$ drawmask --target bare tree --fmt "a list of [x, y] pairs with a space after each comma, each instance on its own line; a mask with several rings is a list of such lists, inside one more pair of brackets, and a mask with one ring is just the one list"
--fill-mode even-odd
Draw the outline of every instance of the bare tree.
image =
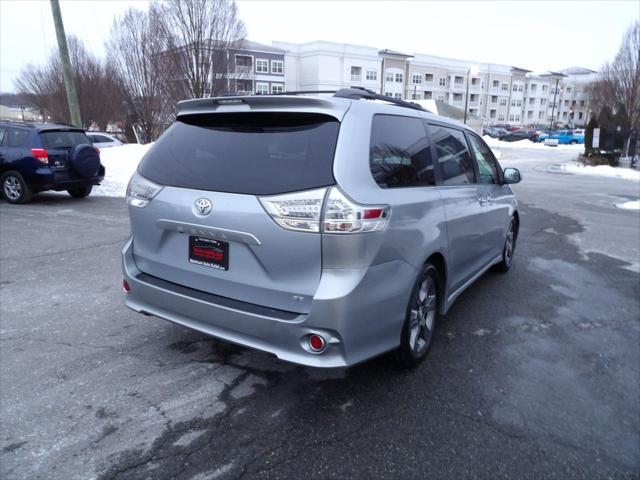
[[166, 81], [165, 86], [169, 96], [174, 100], [189, 98], [200, 98], [211, 95], [216, 95], [225, 90], [227, 80], [228, 50], [236, 45], [245, 35], [245, 27], [238, 15], [237, 7], [234, 0], [168, 0], [158, 5], [164, 50], [161, 59], [163, 67], [173, 75], [164, 77]]
[[592, 103], [596, 109], [600, 110], [605, 106], [612, 106], [617, 109], [623, 108], [628, 116], [628, 125], [624, 126], [628, 132], [625, 144], [623, 155], [628, 155], [631, 138], [640, 130], [640, 22], [635, 22], [626, 32], [620, 48], [613, 61], [604, 65], [601, 70], [599, 79], [589, 87], [589, 92]]
[[156, 4], [151, 4], [147, 13], [131, 7], [122, 17], [114, 21], [107, 45], [108, 55], [107, 60], [119, 84], [130, 114], [141, 129], [146, 141], [156, 140], [168, 122], [169, 110], [161, 88], [161, 76], [168, 73], [159, 71], [157, 62], [163, 47], [160, 38], [159, 16]]
[[[86, 49], [84, 45], [78, 38], [71, 36], [68, 39], [72, 71], [77, 89], [82, 118], [89, 124], [95, 121], [103, 130], [109, 121], [120, 120], [124, 117], [118, 88], [112, 74], [107, 67]], [[57, 51], [53, 51], [45, 65], [41, 66], [28, 65], [21, 73], [16, 82], [17, 91], [28, 101], [40, 109], [49, 113], [55, 121], [70, 122], [69, 114], [65, 91], [61, 65]]]

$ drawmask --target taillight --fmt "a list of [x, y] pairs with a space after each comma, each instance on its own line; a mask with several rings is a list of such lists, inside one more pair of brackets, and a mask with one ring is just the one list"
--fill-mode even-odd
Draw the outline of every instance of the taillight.
[[326, 193], [326, 188], [319, 189], [288, 194], [265, 197], [259, 199], [265, 209], [274, 220], [277, 223], [282, 227], [290, 230], [310, 232], [320, 232], [320, 220], [322, 208], [322, 204]]
[[351, 233], [370, 232], [382, 230], [386, 226], [389, 214], [390, 207], [386, 205], [380, 205], [372, 206], [357, 204], [344, 195], [337, 187], [331, 187], [325, 206], [323, 225], [323, 232], [328, 233]]
[[[354, 202], [347, 197], [336, 187], [320, 189], [281, 195], [265, 197], [259, 199], [265, 209], [274, 220], [283, 228], [296, 231], [333, 233], [332, 234], [369, 232], [381, 230], [386, 226], [390, 209], [389, 205], [362, 205]], [[324, 201], [324, 211], [322, 207]]]
[[132, 206], [141, 208], [146, 206], [162, 189], [162, 186], [156, 184], [135, 172], [134, 172], [127, 187], [126, 198], [127, 203]]
[[46, 149], [36, 148], [32, 148], [31, 150], [32, 154], [40, 164], [48, 165], [48, 153]]

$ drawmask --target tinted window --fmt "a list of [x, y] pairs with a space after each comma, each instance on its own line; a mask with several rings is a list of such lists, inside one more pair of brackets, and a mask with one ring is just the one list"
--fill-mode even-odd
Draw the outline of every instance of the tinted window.
[[422, 119], [389, 115], [374, 115], [370, 143], [370, 168], [375, 181], [384, 188], [434, 185], [433, 162], [424, 124]]
[[100, 135], [88, 135], [92, 142], [95, 143], [104, 143], [113, 142], [113, 140], [107, 137]]
[[2, 127], [0, 127], [0, 146], [3, 146], [6, 132], [6, 128]]
[[454, 129], [433, 125], [429, 125], [429, 129], [431, 134], [431, 138], [435, 145], [439, 165], [442, 173], [444, 185], [457, 185], [470, 184], [474, 183], [475, 179], [472, 161], [470, 156], [465, 138], [463, 132]]
[[249, 194], [274, 194], [314, 188], [334, 184], [333, 171], [333, 160], [339, 127], [337, 120], [325, 115], [302, 113], [263, 112], [259, 113], [229, 113], [183, 116], [161, 136], [143, 159], [138, 169], [142, 175], [159, 184], [194, 189]]
[[40, 133], [40, 136], [45, 149], [69, 149], [81, 144], [90, 144], [91, 142], [87, 136], [83, 131], [45, 131]]
[[478, 183], [491, 184], [495, 184], [499, 183], [499, 176], [498, 169], [495, 158], [487, 145], [477, 137], [469, 134], [468, 136], [469, 142], [473, 151], [475, 160], [478, 167]]
[[28, 130], [18, 129], [12, 128], [8, 128], [6, 134], [7, 138], [6, 145], [9, 147], [21, 147], [25, 142], [29, 132]]

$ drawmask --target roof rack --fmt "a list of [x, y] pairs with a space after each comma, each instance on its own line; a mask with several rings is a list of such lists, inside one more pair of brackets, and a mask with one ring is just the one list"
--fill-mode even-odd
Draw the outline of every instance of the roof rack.
[[363, 87], [358, 87], [352, 86], [352, 87], [339, 90], [332, 96], [340, 98], [356, 99], [379, 100], [386, 101], [399, 106], [416, 110], [428, 111], [418, 104], [413, 102], [409, 102], [391, 97], [386, 95], [378, 94]]
[[363, 87], [354, 86], [337, 90], [319, 90], [297, 91], [289, 91], [281, 93], [266, 94], [269, 95], [287, 95], [322, 94], [333, 94], [333, 97], [350, 99], [355, 100], [365, 99], [368, 100], [382, 100], [399, 106], [416, 110], [428, 111], [419, 104], [405, 101], [377, 93]]

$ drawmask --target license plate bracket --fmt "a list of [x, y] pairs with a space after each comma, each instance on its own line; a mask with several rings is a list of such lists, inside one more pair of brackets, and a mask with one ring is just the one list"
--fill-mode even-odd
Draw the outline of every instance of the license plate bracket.
[[229, 244], [228, 242], [195, 236], [189, 236], [189, 262], [207, 267], [225, 271], [229, 269]]

